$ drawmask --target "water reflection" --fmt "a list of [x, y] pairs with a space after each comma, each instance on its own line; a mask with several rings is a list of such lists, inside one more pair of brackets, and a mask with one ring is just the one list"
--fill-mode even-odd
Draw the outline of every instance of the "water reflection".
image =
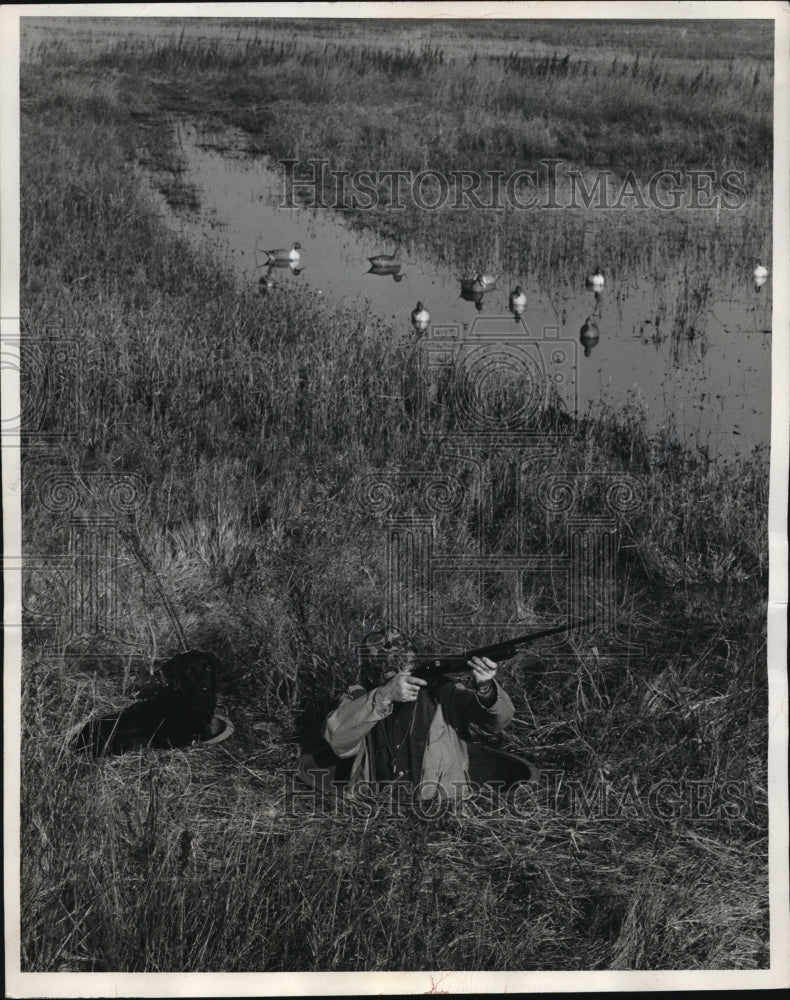
[[305, 265], [296, 260], [292, 261], [285, 259], [275, 259], [266, 264], [267, 270], [275, 269], [282, 270], [288, 270], [296, 276], [300, 275], [305, 269]]
[[403, 279], [404, 275], [401, 271], [401, 263], [392, 263], [390, 264], [380, 264], [376, 265], [372, 264], [366, 273], [381, 276], [391, 276], [395, 282], [399, 282]]
[[482, 280], [482, 276], [479, 272], [474, 278], [465, 278], [461, 279], [461, 298], [474, 303], [477, 310], [482, 312], [485, 289]]
[[600, 337], [600, 330], [593, 316], [588, 316], [581, 328], [579, 338], [580, 342], [584, 348], [584, 353], [585, 357], [589, 357], [594, 347], [599, 343]]
[[428, 328], [430, 321], [430, 314], [421, 301], [418, 301], [415, 308], [411, 314], [411, 323], [418, 332], [424, 332]]
[[527, 302], [527, 298], [520, 285], [517, 285], [514, 290], [510, 293], [508, 307], [510, 311], [514, 315], [514, 319], [517, 323], [522, 316], [526, 308]]

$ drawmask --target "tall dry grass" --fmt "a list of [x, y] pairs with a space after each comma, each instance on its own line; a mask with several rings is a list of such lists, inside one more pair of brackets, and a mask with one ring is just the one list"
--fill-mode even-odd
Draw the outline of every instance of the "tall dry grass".
[[[234, 739], [212, 749], [139, 753], [96, 765], [75, 760], [67, 733], [90, 714], [122, 707], [155, 661], [177, 650], [173, 628], [155, 586], [124, 543], [115, 583], [123, 597], [115, 627], [87, 646], [63, 641], [54, 655], [44, 632], [26, 631], [23, 706], [23, 968], [30, 970], [179, 970], [754, 968], [767, 965], [766, 816], [766, 686], [763, 599], [767, 572], [765, 459], [760, 453], [726, 468], [648, 437], [639, 413], [599, 413], [580, 422], [534, 472], [571, 472], [590, 485], [582, 503], [597, 503], [593, 471], [636, 475], [648, 501], [622, 521], [618, 563], [617, 616], [647, 655], [622, 659], [587, 643], [554, 660], [530, 653], [502, 671], [518, 711], [501, 744], [563, 774], [559, 800], [534, 802], [522, 817], [473, 805], [433, 823], [415, 817], [304, 815], [304, 799], [289, 804], [282, 780], [296, 763], [305, 719], [315, 719], [354, 677], [347, 632], [381, 614], [386, 567], [384, 526], [352, 503], [354, 483], [367, 471], [445, 468], [418, 435], [414, 344], [384, 324], [277, 293], [257, 298], [211, 260], [165, 231], [141, 192], [133, 168], [136, 138], [124, 79], [96, 83], [79, 64], [23, 73], [23, 301], [26, 336], [33, 342], [60, 332], [79, 341], [81, 363], [37, 415], [39, 431], [70, 425], [78, 434], [47, 461], [25, 465], [24, 550], [44, 556], [66, 551], [65, 519], [37, 502], [47, 473], [134, 472], [144, 484], [142, 509], [120, 526], [142, 547], [176, 607], [190, 644], [214, 650], [225, 663], [220, 700], [237, 725]], [[743, 804], [712, 819], [621, 815], [613, 822], [568, 812], [568, 785], [646, 791], [666, 779], [687, 805], [694, 782], [736, 783]], [[493, 450], [481, 462], [496, 513], [485, 542], [505, 545], [512, 502], [502, 457]], [[532, 550], [562, 552], [563, 524], [546, 516], [527, 483], [524, 517]], [[529, 580], [523, 602], [538, 613], [556, 614], [568, 605], [567, 582]], [[87, 519], [109, 513], [100, 497], [86, 493], [76, 514]], [[459, 547], [472, 545], [464, 509], [448, 530]], [[69, 615], [66, 595], [50, 597], [56, 621]], [[29, 609], [41, 582], [26, 580]]]

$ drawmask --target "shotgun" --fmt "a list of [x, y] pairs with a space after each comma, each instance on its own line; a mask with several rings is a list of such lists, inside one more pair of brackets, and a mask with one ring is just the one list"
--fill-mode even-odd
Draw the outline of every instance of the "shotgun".
[[413, 671], [414, 675], [430, 680], [444, 674], [465, 672], [469, 670], [468, 660], [474, 657], [485, 657], [498, 663], [515, 656], [519, 649], [542, 638], [583, 627], [591, 623], [593, 619], [585, 619], [579, 622], [565, 624], [544, 629], [489, 645], [470, 649], [461, 654], [418, 654], [415, 659], [418, 665]]

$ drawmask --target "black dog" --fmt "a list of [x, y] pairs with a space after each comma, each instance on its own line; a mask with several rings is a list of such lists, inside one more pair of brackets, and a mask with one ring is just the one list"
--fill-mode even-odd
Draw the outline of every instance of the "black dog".
[[74, 740], [74, 749], [100, 756], [119, 754], [144, 746], [160, 749], [187, 746], [197, 740], [208, 739], [213, 735], [211, 725], [216, 705], [216, 687], [220, 663], [215, 655], [201, 651], [189, 651], [171, 658], [160, 668], [167, 684], [151, 696], [128, 707], [116, 715], [90, 720]]

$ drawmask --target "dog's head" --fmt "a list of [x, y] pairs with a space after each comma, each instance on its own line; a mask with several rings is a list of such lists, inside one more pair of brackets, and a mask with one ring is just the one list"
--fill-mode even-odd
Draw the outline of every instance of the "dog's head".
[[214, 654], [196, 650], [192, 650], [176, 655], [162, 665], [161, 670], [164, 677], [170, 687], [183, 694], [193, 708], [202, 716], [208, 719], [213, 714], [216, 704], [216, 690], [220, 664], [218, 659]]

